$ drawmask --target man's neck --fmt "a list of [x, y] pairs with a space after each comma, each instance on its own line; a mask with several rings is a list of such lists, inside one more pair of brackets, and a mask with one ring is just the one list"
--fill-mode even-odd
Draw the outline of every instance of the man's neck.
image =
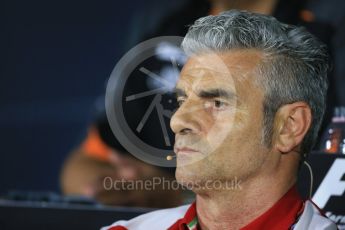
[[241, 189], [209, 191], [201, 193], [197, 192], [196, 205], [199, 223], [202, 230], [223, 229], [240, 229], [262, 214], [276, 203], [296, 182], [296, 178], [290, 174], [284, 172], [284, 170], [280, 170], [274, 175], [264, 175], [256, 178], [248, 179], [240, 184]]

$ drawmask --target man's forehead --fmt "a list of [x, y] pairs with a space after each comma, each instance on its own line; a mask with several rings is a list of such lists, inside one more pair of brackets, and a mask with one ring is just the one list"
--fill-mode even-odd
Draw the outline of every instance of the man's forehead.
[[247, 50], [242, 49], [224, 53], [209, 53], [197, 55], [190, 57], [181, 72], [180, 77], [178, 84], [192, 84], [196, 82], [208, 84], [212, 82], [215, 84], [229, 83], [233, 83], [232, 80], [239, 81], [242, 79], [247, 79], [249, 75], [252, 75], [254, 70], [256, 69], [262, 58], [262, 54], [260, 51], [247, 49]]

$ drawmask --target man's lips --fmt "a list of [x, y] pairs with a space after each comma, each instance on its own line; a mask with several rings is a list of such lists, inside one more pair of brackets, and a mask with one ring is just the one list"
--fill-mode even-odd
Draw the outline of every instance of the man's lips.
[[175, 153], [177, 154], [182, 153], [186, 153], [190, 154], [199, 152], [199, 151], [186, 147], [182, 147], [178, 148], [175, 148]]

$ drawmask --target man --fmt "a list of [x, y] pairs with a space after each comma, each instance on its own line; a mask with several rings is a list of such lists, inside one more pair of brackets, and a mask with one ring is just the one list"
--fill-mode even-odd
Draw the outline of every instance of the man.
[[171, 126], [176, 136], [174, 149], [177, 156], [176, 178], [178, 182], [191, 188], [196, 194], [196, 201], [191, 205], [151, 212], [128, 221], [119, 221], [104, 229], [293, 229], [336, 229], [336, 225], [322, 215], [318, 208], [309, 200], [303, 202], [296, 188], [296, 179], [299, 166], [313, 146], [323, 117], [327, 87], [328, 57], [325, 46], [304, 29], [280, 23], [274, 17], [241, 11], [232, 10], [217, 16], [207, 16], [196, 21], [190, 28], [181, 46], [190, 57], [183, 69], [176, 87], [177, 96], [180, 106], [171, 120]]

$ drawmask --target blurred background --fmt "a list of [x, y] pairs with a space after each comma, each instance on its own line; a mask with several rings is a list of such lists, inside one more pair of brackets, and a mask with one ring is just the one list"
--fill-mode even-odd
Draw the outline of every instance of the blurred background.
[[[93, 197], [94, 191], [80, 191], [75, 188], [70, 188], [62, 182], [67, 166], [70, 156], [79, 156], [93, 148], [91, 142], [100, 141], [114, 151], [125, 152], [124, 148], [112, 138], [104, 118], [104, 97], [106, 84], [112, 70], [121, 57], [136, 44], [149, 38], [161, 35], [176, 35], [183, 36], [188, 27], [195, 19], [208, 14], [216, 14], [227, 7], [236, 8], [241, 1], [235, 0], [226, 0], [232, 4], [227, 5], [217, 4], [222, 0], [182, 0], [82, 1], [39, 1], [3, 0], [1, 4], [0, 71], [0, 195], [5, 196], [10, 191], [33, 192], [51, 192], [56, 194], [79, 195]], [[345, 106], [345, 31], [343, 27], [345, 20], [345, 1], [339, 0], [277, 1], [270, 13], [286, 23], [303, 25], [327, 44], [333, 57], [334, 67], [330, 77], [330, 87], [326, 117], [322, 130], [325, 135], [316, 148], [320, 152], [325, 152], [325, 143], [333, 140], [328, 131], [334, 115], [334, 109], [339, 108], [337, 115], [344, 117], [341, 106]], [[113, 161], [112, 164], [130, 165], [141, 170], [148, 177], [155, 175], [171, 177], [173, 172], [144, 166], [139, 162], [119, 154], [121, 159], [110, 159], [107, 147], [102, 146], [101, 159], [94, 168], [109, 167], [104, 161]], [[103, 198], [97, 199], [103, 204], [150, 207], [160, 207], [171, 206], [182, 203], [181, 198], [162, 204], [135, 201], [124, 203]], [[316, 177], [319, 185], [336, 158], [344, 155], [345, 149], [341, 152], [339, 145], [336, 149], [329, 149], [329, 153], [335, 154], [325, 169], [320, 169], [321, 175]], [[328, 160], [312, 159], [316, 164]], [[137, 198], [145, 201], [146, 196]], [[165, 194], [158, 194], [164, 199]], [[181, 194], [174, 194], [177, 198]], [[339, 209], [338, 213], [345, 212]], [[262, 0], [263, 4], [269, 2]]]
[[5, 192], [10, 189], [60, 191], [59, 184], [59, 174], [64, 160], [72, 149], [78, 145], [85, 137], [88, 126], [93, 118], [97, 98], [104, 94], [106, 83], [114, 66], [123, 54], [138, 43], [140, 39], [157, 25], [158, 19], [178, 6], [184, 1], [160, 1], [156, 0], [142, 1], [137, 0], [131, 1], [30, 1], [6, 0], [1, 2], [4, 19], [1, 34], [0, 117], [0, 141], [1, 145], [0, 176], [0, 193]]

